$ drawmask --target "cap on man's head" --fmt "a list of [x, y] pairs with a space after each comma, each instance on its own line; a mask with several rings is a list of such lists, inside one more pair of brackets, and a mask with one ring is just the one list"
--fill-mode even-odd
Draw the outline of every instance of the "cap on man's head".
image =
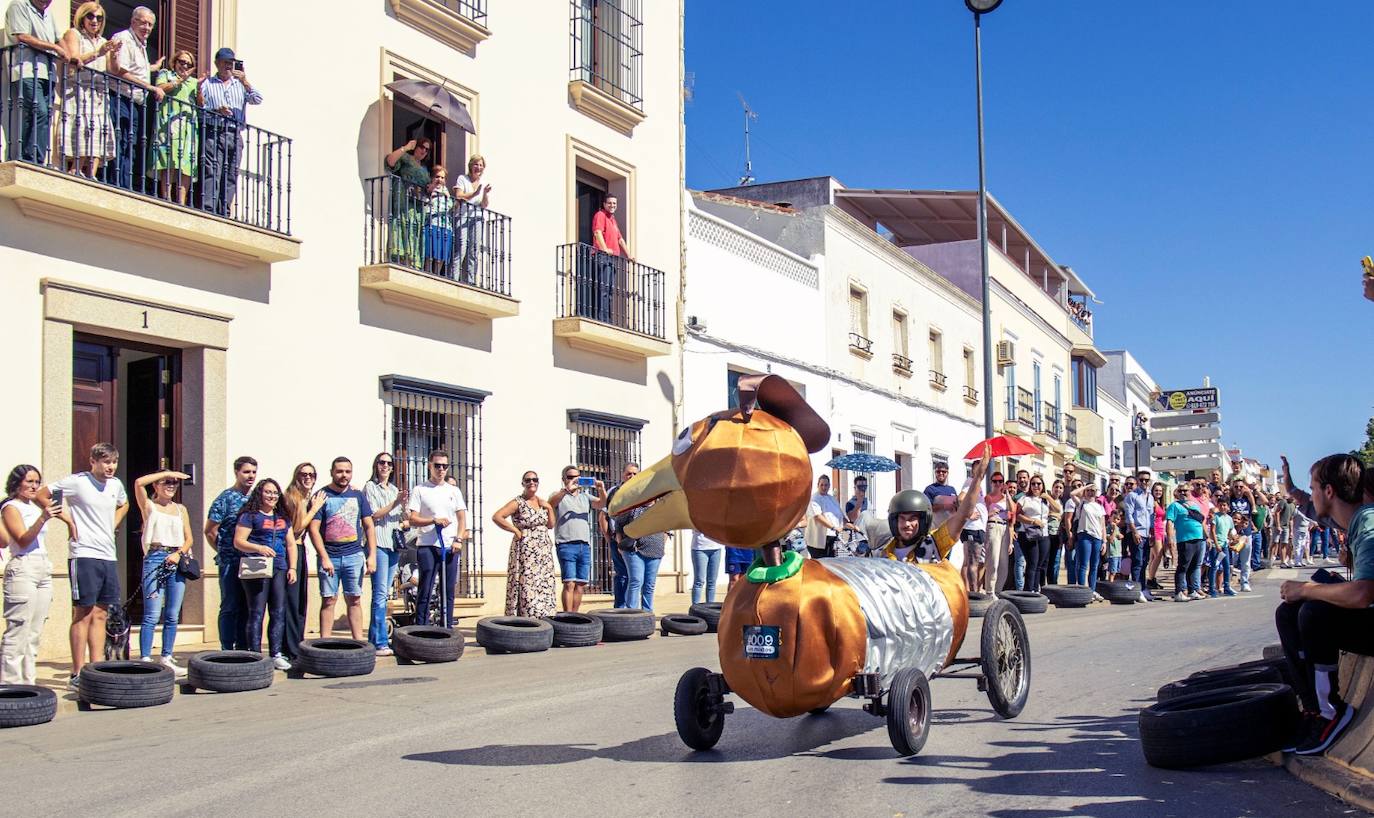
[[215, 53], [214, 60], [217, 62], [222, 60], [233, 61], [237, 58], [232, 48], [222, 47]]

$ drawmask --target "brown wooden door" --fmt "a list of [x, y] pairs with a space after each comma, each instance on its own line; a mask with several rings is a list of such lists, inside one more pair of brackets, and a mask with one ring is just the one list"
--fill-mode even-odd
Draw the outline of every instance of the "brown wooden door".
[[[126, 452], [124, 457], [130, 492], [134, 491], [133, 482], [140, 477], [173, 467], [175, 432], [173, 393], [174, 354], [131, 361], [128, 366], [125, 383], [127, 402]], [[143, 519], [136, 501], [130, 496], [131, 505], [125, 527], [125, 553], [126, 587], [132, 589], [141, 582]], [[137, 600], [130, 605], [131, 611], [141, 611], [141, 602]]]
[[117, 349], [110, 345], [78, 340], [73, 345], [72, 472], [88, 471], [90, 450], [97, 442], [114, 442], [115, 428], [117, 385]]

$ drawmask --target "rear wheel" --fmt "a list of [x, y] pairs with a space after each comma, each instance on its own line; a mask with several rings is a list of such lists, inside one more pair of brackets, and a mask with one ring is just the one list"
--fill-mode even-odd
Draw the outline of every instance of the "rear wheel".
[[988, 611], [983, 620], [980, 646], [982, 671], [987, 684], [987, 694], [991, 705], [1000, 717], [1008, 719], [1018, 716], [1028, 700], [1031, 675], [1031, 657], [1025, 624], [1018, 610], [1005, 600], [998, 600]]
[[723, 732], [724, 714], [711, 693], [708, 681], [712, 673], [705, 668], [697, 667], [685, 672], [677, 685], [674, 703], [674, 714], [677, 731], [682, 741], [694, 750], [704, 751], [713, 748], [718, 742]]
[[906, 668], [896, 673], [890, 690], [887, 711], [887, 728], [892, 745], [900, 756], [913, 756], [919, 753], [927, 740], [931, 715], [931, 698], [928, 682], [924, 674], [917, 668]]

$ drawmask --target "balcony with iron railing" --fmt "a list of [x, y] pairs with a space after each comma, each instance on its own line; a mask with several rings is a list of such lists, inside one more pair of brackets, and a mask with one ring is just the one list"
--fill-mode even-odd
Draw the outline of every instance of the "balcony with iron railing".
[[670, 346], [665, 335], [665, 273], [628, 258], [604, 253], [587, 244], [573, 243], [556, 247], [556, 300], [558, 311], [554, 324], [555, 334], [571, 344], [619, 357], [644, 358], [669, 354]]
[[1064, 442], [1071, 447], [1077, 448], [1078, 444], [1078, 428], [1077, 419], [1071, 414], [1064, 415]]
[[0, 49], [0, 74], [6, 79], [0, 99], [0, 121], [3, 125], [3, 161], [0, 165], [0, 197], [11, 198], [24, 216], [66, 225], [78, 220], [88, 231], [239, 266], [298, 258], [300, 243], [292, 238], [292, 140], [226, 114], [198, 106], [193, 77], [188, 76], [160, 100], [143, 87], [90, 68], [74, 68], [53, 56], [21, 44]]
[[933, 369], [929, 371], [929, 382], [931, 387], [939, 391], [945, 391], [947, 388], [947, 376], [943, 372]]
[[1059, 409], [1051, 402], [1047, 401], [1042, 401], [1042, 423], [1041, 430], [1050, 437], [1057, 439], [1061, 438], [1061, 417]]
[[893, 368], [896, 373], [905, 377], [910, 377], [913, 372], [913, 362], [911, 358], [905, 355], [898, 353], [893, 353]]
[[979, 394], [977, 389], [969, 385], [964, 385], [963, 390], [964, 400], [970, 404], [974, 405], [978, 404]]
[[461, 51], [472, 53], [477, 44], [490, 37], [492, 32], [487, 28], [486, 0], [389, 0], [390, 6], [397, 19], [426, 33], [449, 46]]
[[390, 175], [366, 179], [364, 264], [360, 270], [360, 286], [377, 291], [384, 301], [460, 320], [494, 319], [518, 314], [518, 302], [511, 297], [511, 218], [492, 210], [454, 199], [442, 185], [431, 190]]
[[1028, 427], [1035, 428], [1035, 405], [1033, 392], [1017, 386], [1016, 391], [1016, 417], [1018, 422]]
[[872, 351], [873, 341], [865, 336], [859, 333], [852, 331], [848, 333], [848, 342], [850, 351], [863, 357], [867, 358], [872, 356]]
[[642, 23], [640, 0], [570, 0], [571, 9], [570, 32], [571, 59], [569, 93], [575, 107], [593, 118], [627, 134], [644, 119], [642, 89], [643, 78]]

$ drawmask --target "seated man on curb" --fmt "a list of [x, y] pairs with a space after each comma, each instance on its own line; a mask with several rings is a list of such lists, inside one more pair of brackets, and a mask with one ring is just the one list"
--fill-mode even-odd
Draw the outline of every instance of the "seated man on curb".
[[[1285, 750], [1308, 756], [1325, 752], [1353, 719], [1356, 709], [1339, 698], [1338, 665], [1340, 650], [1374, 656], [1374, 585], [1374, 504], [1362, 504], [1362, 467], [1359, 459], [1347, 454], [1334, 454], [1317, 461], [1310, 470], [1311, 498], [1317, 515], [1329, 518], [1348, 530], [1347, 564], [1351, 569], [1352, 581], [1286, 581], [1279, 590], [1283, 601], [1276, 611], [1276, 626], [1305, 715], [1295, 742]], [[1333, 577], [1318, 571], [1314, 578]], [[1285, 467], [1285, 484], [1292, 486]]]

